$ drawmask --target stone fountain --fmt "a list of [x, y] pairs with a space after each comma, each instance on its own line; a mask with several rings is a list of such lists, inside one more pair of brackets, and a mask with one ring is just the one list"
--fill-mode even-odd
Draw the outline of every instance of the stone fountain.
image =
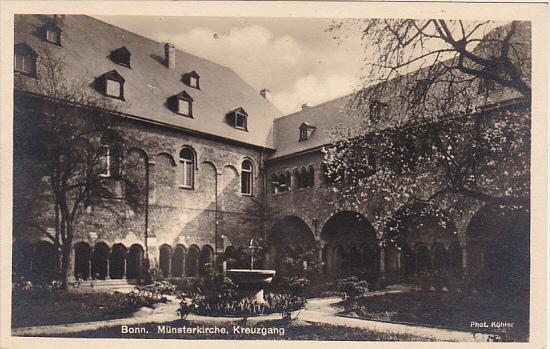
[[241, 296], [253, 299], [261, 303], [265, 302], [264, 297], [264, 288], [271, 283], [276, 271], [274, 270], [254, 269], [254, 259], [255, 253], [259, 252], [262, 248], [254, 239], [251, 239], [248, 249], [250, 250], [251, 258], [250, 269], [231, 269], [227, 270], [227, 275], [234, 283], [238, 285], [239, 289], [238, 289]]

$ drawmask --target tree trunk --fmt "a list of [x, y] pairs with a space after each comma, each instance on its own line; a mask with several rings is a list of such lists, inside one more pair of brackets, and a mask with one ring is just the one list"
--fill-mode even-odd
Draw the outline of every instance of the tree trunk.
[[69, 223], [66, 226], [66, 231], [67, 237], [64, 242], [62, 248], [62, 285], [64, 290], [68, 288], [72, 269], [71, 267], [73, 262], [72, 259], [72, 246], [73, 234], [72, 227]]

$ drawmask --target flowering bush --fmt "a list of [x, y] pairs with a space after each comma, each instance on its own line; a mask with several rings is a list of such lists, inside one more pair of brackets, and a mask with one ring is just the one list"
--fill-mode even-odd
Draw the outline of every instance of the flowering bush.
[[283, 318], [290, 318], [290, 313], [304, 308], [305, 304], [305, 298], [289, 294], [266, 293], [265, 298], [265, 302], [261, 303], [249, 298], [229, 299], [223, 297], [209, 298], [201, 294], [189, 295], [185, 295], [181, 297], [182, 300], [180, 304], [179, 314], [183, 318], [190, 312], [202, 315], [219, 316], [236, 316], [243, 317], [279, 313], [283, 315]]
[[365, 296], [369, 291], [369, 285], [368, 281], [364, 280], [360, 280], [355, 276], [347, 278], [336, 280], [336, 286], [339, 291], [342, 292], [344, 300], [356, 300]]
[[129, 304], [136, 307], [149, 306], [149, 307], [156, 303], [162, 302], [163, 303], [167, 302], [167, 298], [166, 295], [170, 295], [174, 294], [176, 290], [176, 286], [168, 282], [164, 281], [157, 281], [150, 285], [141, 287], [137, 287], [131, 292], [126, 295], [126, 298]]

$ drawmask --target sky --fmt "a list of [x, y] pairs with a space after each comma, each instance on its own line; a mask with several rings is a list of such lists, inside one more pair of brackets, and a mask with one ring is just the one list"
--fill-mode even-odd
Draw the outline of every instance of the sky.
[[362, 64], [363, 51], [359, 30], [350, 32], [343, 38], [335, 39], [333, 34], [326, 31], [333, 21], [329, 19], [289, 18], [173, 17], [146, 16], [96, 16], [94, 17], [156, 41], [173, 43], [178, 49], [212, 61], [230, 68], [254, 88], [259, 91], [265, 88], [271, 90], [272, 102], [284, 115], [300, 110], [302, 104], [316, 105], [350, 93], [360, 86], [360, 72]]

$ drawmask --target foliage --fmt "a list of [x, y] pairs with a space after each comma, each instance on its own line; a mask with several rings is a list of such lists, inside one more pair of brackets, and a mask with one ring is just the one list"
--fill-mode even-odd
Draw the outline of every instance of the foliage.
[[166, 281], [156, 281], [151, 285], [137, 287], [132, 291], [125, 296], [129, 304], [136, 307], [141, 307], [145, 306], [149, 307], [156, 303], [167, 303], [167, 295], [171, 295], [175, 294], [176, 290], [176, 286]]
[[270, 289], [279, 292], [297, 295], [303, 295], [305, 290], [311, 283], [309, 279], [304, 277], [288, 277], [283, 276], [274, 278], [272, 285], [270, 285]]
[[203, 294], [195, 294], [189, 297], [187, 295], [183, 296], [178, 313], [183, 314], [193, 313], [201, 315], [218, 316], [233, 316], [244, 317], [277, 313], [282, 314], [284, 318], [288, 318], [289, 314], [304, 308], [306, 302], [305, 298], [290, 294], [274, 293], [265, 293], [265, 302], [261, 303], [246, 297], [242, 298], [234, 297], [227, 298], [222, 296], [209, 298]]
[[366, 296], [369, 291], [369, 282], [365, 280], [361, 280], [356, 276], [346, 278], [342, 279], [338, 279], [335, 283], [338, 290], [342, 293], [344, 300], [351, 300], [355, 301]]
[[[382, 209], [374, 225], [382, 225], [393, 214], [392, 209], [419, 202], [441, 207], [450, 213], [462, 213], [472, 200], [522, 210], [529, 206], [530, 131], [530, 25], [524, 22], [513, 22], [501, 27], [490, 21], [466, 23], [462, 21], [395, 19], [355, 21], [350, 28], [362, 30], [366, 50], [363, 82], [364, 88], [350, 97], [348, 117], [354, 120], [351, 127], [338, 127], [331, 131], [333, 144], [324, 149], [328, 177], [334, 182], [333, 189], [341, 194], [338, 200], [358, 206], [368, 200], [379, 199]], [[521, 101], [514, 107], [500, 108], [497, 102], [504, 97]], [[329, 28], [336, 33], [349, 25], [342, 21]]]

